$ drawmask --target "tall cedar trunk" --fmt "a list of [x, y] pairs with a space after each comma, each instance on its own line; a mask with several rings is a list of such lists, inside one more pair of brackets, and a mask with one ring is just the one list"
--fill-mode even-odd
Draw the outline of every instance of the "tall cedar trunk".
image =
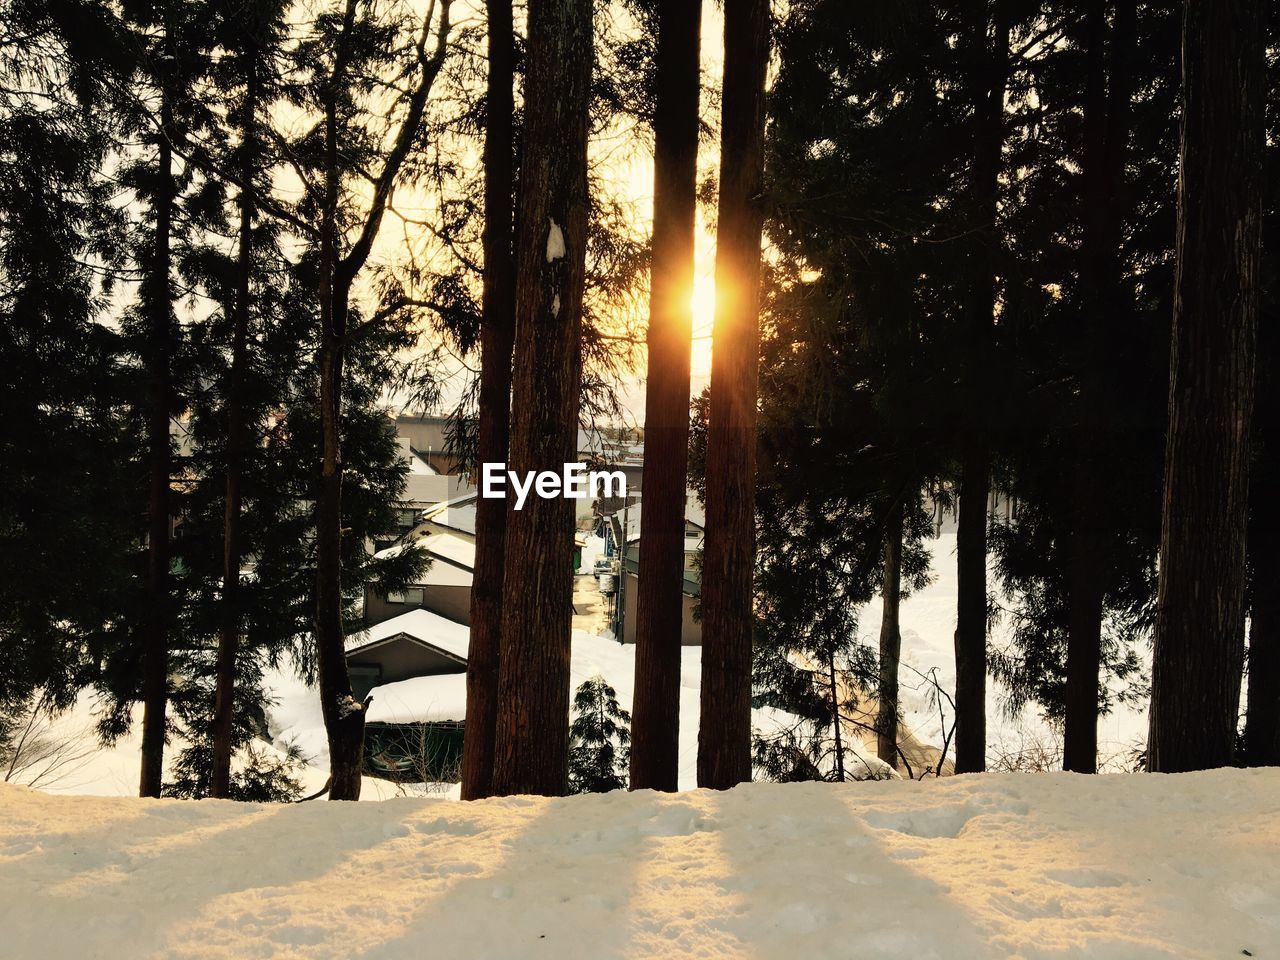
[[365, 711], [353, 698], [345, 656], [345, 639], [342, 618], [341, 565], [342, 514], [341, 399], [349, 288], [339, 251], [339, 129], [337, 115], [338, 90], [345, 79], [347, 48], [356, 5], [349, 0], [325, 104], [324, 182], [320, 248], [319, 302], [321, 317], [319, 356], [319, 410], [322, 436], [321, 473], [315, 510], [316, 538], [315, 638], [322, 713], [326, 730], [330, 764], [330, 800], [359, 800]]
[[1183, 107], [1169, 409], [1148, 755], [1149, 770], [1171, 772], [1219, 767], [1233, 762], [1243, 658], [1245, 557], [1250, 433], [1260, 255], [1263, 43], [1259, 0], [1186, 0], [1183, 24]]
[[358, 800], [360, 795], [364, 720], [364, 710], [353, 698], [345, 655], [345, 638], [342, 620], [341, 570], [342, 468], [340, 432], [343, 349], [349, 288], [340, 280], [330, 259], [323, 268], [321, 286], [322, 335], [319, 359], [322, 442], [321, 477], [316, 506], [316, 618], [315, 622], [319, 687], [330, 756], [330, 800]]
[[[1245, 762], [1251, 766], [1280, 766], [1280, 556], [1268, 534], [1280, 527], [1280, 503], [1275, 495], [1280, 483], [1280, 387], [1273, 376], [1258, 380], [1254, 419], [1257, 455], [1251, 480], [1251, 521], [1249, 543], [1251, 582], [1251, 597]], [[1280, 362], [1280, 332], [1272, 322], [1259, 329], [1258, 369], [1275, 370]]]
[[162, 89], [157, 157], [154, 245], [149, 279], [150, 338], [150, 409], [148, 423], [150, 470], [148, 517], [148, 546], [147, 609], [143, 626], [143, 692], [144, 708], [141, 755], [140, 797], [159, 797], [162, 785], [168, 685], [168, 645], [169, 609], [171, 437], [173, 325], [171, 281], [171, 226], [176, 191], [171, 152], [172, 109], [167, 90]]
[[1101, 632], [1106, 580], [1103, 507], [1115, 494], [1107, 485], [1108, 473], [1098, 453], [1107, 429], [1108, 393], [1102, 364], [1107, 360], [1106, 337], [1125, 320], [1121, 307], [1121, 198], [1129, 107], [1129, 66], [1134, 38], [1135, 13], [1133, 0], [1117, 0], [1109, 53], [1106, 57], [1106, 0], [1091, 0], [1086, 17], [1088, 68], [1085, 109], [1084, 200], [1085, 213], [1081, 271], [1086, 309], [1079, 340], [1079, 406], [1070, 471], [1070, 530], [1067, 543], [1068, 646], [1065, 698], [1064, 769], [1093, 774], [1097, 765], [1097, 728], [1101, 659]]
[[630, 774], [631, 789], [677, 790], [685, 499], [689, 426], [690, 369], [698, 133], [700, 4], [686, 0], [662, 0], [657, 51], [657, 100], [654, 124], [655, 140], [654, 212], [645, 422], [646, 461], [637, 606], [635, 683]]
[[330, 756], [330, 800], [359, 800], [366, 705], [354, 700], [345, 654], [341, 586], [342, 508], [341, 400], [352, 286], [371, 253], [400, 170], [417, 137], [428, 98], [445, 56], [450, 28], [451, 0], [431, 4], [428, 13], [439, 10], [434, 52], [425, 55], [430, 21], [424, 22], [417, 51], [419, 75], [393, 143], [385, 159], [357, 237], [345, 255], [340, 254], [340, 181], [344, 173], [339, 161], [339, 142], [344, 135], [338, 123], [339, 92], [348, 82], [358, 0], [347, 0], [331, 73], [326, 79], [318, 293], [321, 318], [319, 356], [319, 403], [322, 432], [321, 474], [315, 511], [316, 533], [316, 604], [315, 633], [320, 694]]
[[250, 186], [254, 181], [255, 131], [258, 84], [256, 58], [250, 64], [243, 107], [239, 203], [238, 256], [229, 377], [226, 401], [227, 430], [223, 545], [222, 616], [217, 649], [215, 707], [213, 720], [211, 796], [222, 799], [229, 795], [231, 759], [233, 748], [234, 685], [241, 627], [240, 598], [242, 472], [245, 424], [243, 392], [247, 361], [247, 342], [250, 319], [250, 284], [253, 264], [252, 231], [254, 212]]
[[768, 0], [725, 0], [724, 65], [716, 276], [717, 295], [706, 462], [706, 533], [702, 574], [703, 647], [697, 776], [699, 786], [724, 790], [751, 778], [752, 589], [755, 553], [754, 512], [759, 335], [758, 316], [762, 204], [765, 79], [769, 53], [770, 13]]
[[1004, 94], [1009, 68], [1009, 41], [1008, 2], [998, 2], [994, 36], [989, 40], [985, 4], [975, 6], [982, 14], [971, 27], [973, 119], [973, 150], [970, 188], [974, 231], [969, 263], [966, 352], [964, 376], [968, 418], [961, 453], [961, 486], [957, 534], [956, 713], [956, 773], [985, 770], [986, 694], [986, 598], [987, 508], [991, 467], [990, 427], [987, 397], [996, 292], [995, 272], [997, 191], [1004, 132]]
[[[514, 40], [511, 0], [488, 0], [488, 77], [484, 155], [485, 203], [483, 305], [477, 461], [481, 463], [507, 461], [510, 426], [511, 360], [515, 330], [514, 315], [515, 269], [512, 242]], [[492, 780], [501, 641], [506, 501], [494, 497], [477, 500], [474, 574], [471, 595], [470, 641], [467, 670], [466, 716], [461, 791], [463, 800], [488, 797]]]
[[883, 614], [879, 642], [878, 706], [876, 726], [878, 759], [892, 766], [897, 766], [897, 755], [899, 712], [899, 668], [901, 641], [899, 614], [901, 593], [901, 564], [902, 558], [904, 509], [900, 500], [892, 511], [886, 527], [882, 595]]
[[[592, 53], [592, 0], [532, 0], [529, 9], [529, 64], [519, 195], [516, 288], [516, 336], [512, 402], [511, 467], [517, 472], [555, 470], [575, 460], [581, 365], [581, 321], [588, 215], [586, 158]], [[569, 723], [573, 515], [572, 500], [534, 496], [507, 517], [501, 660], [492, 793], [500, 795], [523, 793], [562, 795], [567, 791]]]

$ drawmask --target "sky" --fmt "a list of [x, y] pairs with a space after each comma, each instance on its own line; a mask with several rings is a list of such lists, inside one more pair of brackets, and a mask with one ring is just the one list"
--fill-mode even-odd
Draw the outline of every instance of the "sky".
[[[653, 159], [649, 142], [631, 129], [618, 128], [592, 140], [589, 149], [592, 163], [597, 166], [608, 193], [634, 210], [636, 233], [647, 236], [651, 229], [653, 186]], [[691, 396], [699, 394], [709, 381], [715, 292], [714, 273], [715, 248], [714, 205], [700, 205], [697, 219], [694, 290], [692, 296], [693, 324]], [[706, 86], [718, 89], [723, 60], [723, 15], [714, 0], [703, 3], [701, 62], [703, 81], [702, 121], [716, 130], [719, 120]], [[427, 231], [403, 224], [395, 215], [387, 214], [374, 256], [388, 265], [406, 257], [406, 235], [416, 248]], [[637, 351], [638, 369], [621, 384], [623, 406], [635, 426], [643, 425], [644, 395], [644, 349]], [[465, 390], [469, 366], [476, 366], [473, 357], [464, 363], [460, 360], [449, 362], [440, 409], [449, 410]], [[434, 214], [435, 205], [427, 196], [401, 188], [394, 201], [397, 210], [413, 218], [427, 219]], [[718, 145], [713, 137], [702, 142], [699, 152], [699, 182], [716, 175], [719, 162]], [[452, 16], [456, 27], [485, 22], [478, 0], [456, 5]], [[621, 13], [616, 22], [625, 28], [631, 21]]]

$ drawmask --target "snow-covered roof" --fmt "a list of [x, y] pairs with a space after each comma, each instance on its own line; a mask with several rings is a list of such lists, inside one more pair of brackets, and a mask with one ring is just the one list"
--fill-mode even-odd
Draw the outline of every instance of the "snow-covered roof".
[[359, 633], [348, 636], [346, 643], [347, 653], [368, 649], [402, 635], [437, 648], [447, 653], [466, 659], [469, 647], [469, 628], [425, 609], [415, 609], [374, 625]]
[[476, 504], [478, 492], [471, 492], [439, 504], [423, 512], [422, 519], [439, 525], [456, 529], [474, 537], [476, 528]]
[[420, 546], [426, 550], [432, 562], [426, 573], [416, 582], [423, 585], [464, 586], [472, 584], [475, 561], [475, 543], [464, 537], [444, 532], [401, 542], [376, 553], [375, 558], [382, 559], [393, 557], [412, 546]]
[[475, 542], [456, 535], [442, 532], [424, 537], [417, 541], [431, 555], [465, 568], [469, 572], [475, 568]]
[[369, 692], [372, 699], [366, 718], [367, 722], [407, 723], [420, 722], [461, 721], [465, 719], [466, 697], [466, 675], [460, 673], [412, 678], [376, 687]]
[[409, 473], [415, 475], [438, 475], [440, 472], [423, 459], [414, 451], [410, 450], [408, 466]]

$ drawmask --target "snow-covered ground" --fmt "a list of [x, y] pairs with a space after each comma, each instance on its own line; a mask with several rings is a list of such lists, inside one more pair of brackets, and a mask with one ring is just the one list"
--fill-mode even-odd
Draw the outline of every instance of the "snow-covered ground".
[[918, 958], [1219, 958], [1280, 956], [1280, 769], [1177, 775], [988, 774], [919, 782], [747, 785], [725, 793], [618, 793], [548, 800], [524, 797], [469, 803], [407, 798], [376, 804], [261, 805], [56, 796], [0, 785], [0, 955], [54, 960], [87, 958], [505, 958]]
[[[901, 613], [903, 645], [902, 695], [905, 709], [904, 721], [921, 741], [937, 745], [944, 739], [944, 727], [920, 676], [933, 670], [946, 691], [954, 689], [953, 641], [956, 587], [953, 533], [945, 533], [932, 542], [934, 582], [903, 602]], [[110, 749], [93, 749], [90, 732], [96, 710], [92, 695], [86, 694], [74, 710], [56, 723], [61, 735], [78, 737], [85, 753], [39, 785], [50, 792], [129, 796], [137, 791], [140, 738], [140, 726]], [[327, 749], [317, 693], [286, 671], [274, 673], [267, 684], [277, 702], [271, 713], [271, 733], [279, 747], [295, 742], [311, 761], [301, 778], [308, 791], [319, 790], [327, 778]], [[571, 666], [573, 687], [599, 673], [616, 689], [621, 706], [629, 710], [634, 688], [634, 648], [603, 637], [575, 630]], [[456, 714], [460, 698], [465, 697], [465, 679], [461, 675], [398, 683], [374, 690], [373, 720], [426, 718], [424, 712], [445, 704]], [[684, 647], [682, 653], [679, 782], [683, 790], [695, 787], [701, 648]], [[1010, 719], [1001, 711], [1002, 689], [991, 680], [988, 698], [988, 737], [993, 749], [1051, 740], [1051, 732], [1030, 712]], [[1126, 709], [1099, 721], [1100, 756], [1119, 754], [1145, 736], [1145, 714]], [[861, 611], [859, 629], [862, 641], [876, 645], [882, 611], [877, 601]], [[378, 800], [403, 794], [404, 789], [383, 781], [366, 779], [362, 798]], [[1004, 644], [1008, 627], [997, 623], [992, 632], [993, 644]], [[765, 728], [777, 718], [758, 712], [757, 724]]]

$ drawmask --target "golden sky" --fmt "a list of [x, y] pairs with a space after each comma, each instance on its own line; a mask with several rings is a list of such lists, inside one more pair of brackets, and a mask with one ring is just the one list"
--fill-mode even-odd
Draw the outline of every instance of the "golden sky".
[[[592, 162], [600, 172], [605, 190], [634, 210], [636, 231], [647, 234], [651, 228], [653, 184], [653, 160], [647, 138], [638, 137], [633, 130], [615, 129], [594, 140], [590, 147]], [[714, 302], [714, 209], [699, 208], [696, 240], [695, 279], [693, 294], [692, 393], [700, 392], [709, 380]], [[705, 0], [703, 7], [702, 53], [701, 62], [704, 88], [703, 122], [718, 128], [719, 117], [712, 114], [705, 87], [709, 84], [718, 89], [722, 67], [723, 17], [714, 0]], [[429, 236], [423, 228], [407, 225], [394, 215], [386, 215], [374, 256], [387, 265], [405, 260], [412, 245], [415, 256], [431, 256]], [[429, 219], [435, 212], [435, 202], [429, 197], [403, 187], [394, 198], [395, 208], [412, 219]], [[638, 351], [639, 367], [623, 386], [625, 404], [638, 424], [643, 420], [644, 350]], [[481, 0], [464, 0], [453, 5], [454, 26], [484, 23]], [[718, 145], [713, 139], [702, 142], [699, 155], [699, 179], [716, 175], [719, 161]], [[461, 392], [468, 374], [460, 360], [449, 376], [444, 407]], [[620, 14], [615, 21], [625, 30], [631, 22]], [[479, 156], [475, 157], [474, 169], [479, 170]], [[426, 0], [414, 0], [426, 9]]]

